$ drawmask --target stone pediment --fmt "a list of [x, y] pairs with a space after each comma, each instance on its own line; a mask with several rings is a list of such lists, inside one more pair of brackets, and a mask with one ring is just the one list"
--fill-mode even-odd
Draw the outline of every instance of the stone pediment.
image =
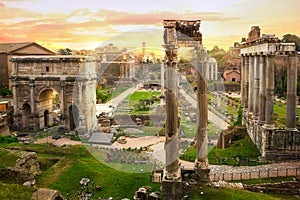
[[10, 54], [25, 55], [55, 55], [55, 53], [35, 43], [33, 43], [15, 50], [10, 52]]

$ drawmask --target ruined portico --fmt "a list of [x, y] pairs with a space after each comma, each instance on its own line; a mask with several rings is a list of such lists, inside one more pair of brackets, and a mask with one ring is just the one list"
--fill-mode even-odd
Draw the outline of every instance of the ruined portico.
[[202, 45], [202, 35], [199, 30], [200, 26], [200, 20], [163, 20], [164, 32], [164, 43], [163, 47], [165, 48], [167, 69], [166, 70], [166, 134], [165, 150], [166, 152], [166, 166], [163, 173], [163, 200], [177, 200], [181, 199], [181, 171], [178, 158], [178, 131], [179, 127], [178, 104], [178, 88], [177, 65], [179, 59], [178, 52], [178, 47], [191, 47], [195, 48], [196, 58], [196, 62], [198, 86], [197, 95], [198, 93], [198, 126], [196, 136], [197, 155], [195, 167], [196, 174], [200, 176], [203, 180], [207, 180], [209, 174], [207, 155], [207, 111], [208, 113], [207, 101], [206, 69], [208, 65], [209, 58], [205, 49]]
[[[95, 92], [95, 88], [97, 83], [95, 59], [93, 57], [77, 56], [23, 56], [19, 57], [13, 57], [11, 60], [13, 64], [13, 73], [11, 77], [13, 85], [14, 117], [14, 129], [26, 129], [37, 130], [49, 127], [58, 122], [68, 130], [79, 129], [90, 132], [96, 128], [96, 122], [95, 105], [96, 101]], [[59, 112], [57, 116], [60, 118], [57, 121], [55, 112]]]
[[[242, 98], [243, 116], [243, 122], [247, 127], [248, 132], [252, 140], [261, 152], [262, 156], [267, 159], [299, 159], [300, 155], [300, 139], [299, 130], [296, 129], [296, 113], [297, 69], [298, 55], [295, 49], [295, 43], [283, 43], [274, 35], [264, 35], [260, 36], [260, 31], [259, 27], [252, 27], [246, 42], [242, 44], [241, 52], [242, 60], [242, 79], [241, 84], [243, 88]], [[286, 125], [284, 129], [275, 126], [274, 117], [274, 82], [275, 58], [279, 55], [283, 55], [288, 58], [287, 77], [287, 95], [286, 118]]]

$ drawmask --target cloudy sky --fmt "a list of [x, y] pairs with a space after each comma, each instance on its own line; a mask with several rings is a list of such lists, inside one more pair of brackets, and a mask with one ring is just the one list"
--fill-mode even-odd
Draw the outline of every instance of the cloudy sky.
[[146, 42], [147, 46], [155, 48], [160, 48], [162, 44], [163, 29], [162, 24], [162, 19], [198, 19], [202, 20], [200, 30], [203, 35], [203, 44], [209, 49], [216, 45], [227, 50], [235, 41], [239, 41], [248, 34], [251, 26], [255, 25], [259, 25], [265, 34], [275, 34], [280, 38], [285, 34], [289, 33], [300, 35], [300, 14], [298, 9], [300, 6], [300, 0], [211, 0], [154, 0], [150, 1], [146, 0], [0, 0], [0, 42], [14, 42], [35, 41], [53, 50], [63, 47], [68, 47], [74, 49], [93, 49], [98, 46], [110, 42], [118, 43], [123, 46], [141, 46], [141, 42]]

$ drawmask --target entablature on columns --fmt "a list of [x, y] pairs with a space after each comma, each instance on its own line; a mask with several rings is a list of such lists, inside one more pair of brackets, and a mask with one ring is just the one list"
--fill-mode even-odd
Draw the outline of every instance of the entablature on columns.
[[241, 48], [241, 54], [242, 56], [261, 55], [284, 54], [288, 54], [296, 51], [296, 47], [294, 43], [263, 43], [261, 44], [257, 44], [248, 46]]

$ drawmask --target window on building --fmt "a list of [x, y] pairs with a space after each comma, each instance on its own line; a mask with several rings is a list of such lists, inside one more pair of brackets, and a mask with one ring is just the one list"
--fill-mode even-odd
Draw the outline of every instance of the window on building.
[[236, 78], [232, 78], [232, 82], [236, 82]]
[[46, 66], [46, 72], [49, 72], [49, 68], [50, 67]]

